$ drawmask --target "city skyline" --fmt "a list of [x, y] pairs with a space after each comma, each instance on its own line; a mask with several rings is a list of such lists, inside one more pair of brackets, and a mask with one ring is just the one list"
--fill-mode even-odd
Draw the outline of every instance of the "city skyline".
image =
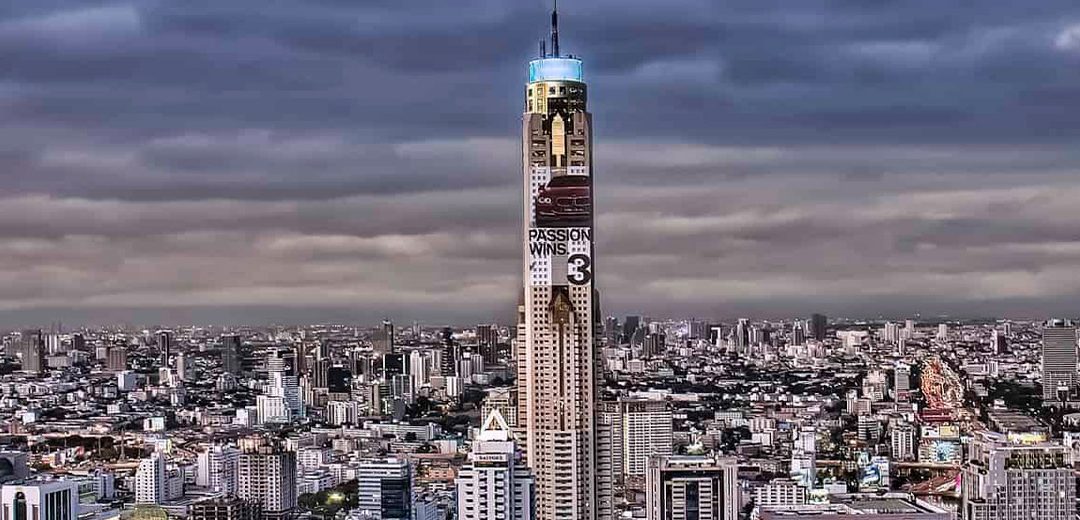
[[[8, 175], [1, 198], [0, 325], [147, 323], [375, 322], [383, 317], [441, 323], [512, 322], [516, 292], [516, 119], [522, 59], [531, 56], [548, 5], [490, 0], [447, 6], [276, 6], [253, 17], [241, 2], [210, 8], [149, 3], [12, 5], [0, 12], [0, 53], [5, 59], [1, 166]], [[762, 3], [679, 1], [659, 13], [643, 2], [569, 4], [569, 46], [588, 58], [605, 147], [598, 153], [597, 254], [608, 260], [597, 282], [606, 288], [602, 314], [672, 316], [890, 315], [1008, 316], [1038, 318], [1072, 313], [1080, 288], [1071, 273], [1080, 258], [1069, 223], [1076, 217], [1076, 113], [1059, 108], [1080, 96], [1080, 7], [1053, 0], [1032, 11], [1003, 1], [974, 7], [919, 9], [917, 3], [855, 7], [839, 2], [774, 10]]]

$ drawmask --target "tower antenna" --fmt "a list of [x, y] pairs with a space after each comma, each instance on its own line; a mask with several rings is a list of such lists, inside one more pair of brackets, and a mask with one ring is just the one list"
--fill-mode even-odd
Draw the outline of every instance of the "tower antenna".
[[552, 26], [551, 31], [552, 47], [553, 57], [560, 57], [558, 27], [558, 23], [557, 0], [554, 0], [554, 4], [551, 19], [551, 24]]

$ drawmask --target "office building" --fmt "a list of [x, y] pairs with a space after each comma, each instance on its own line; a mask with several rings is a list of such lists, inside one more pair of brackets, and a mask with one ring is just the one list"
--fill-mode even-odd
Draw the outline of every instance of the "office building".
[[173, 350], [173, 336], [171, 331], [159, 331], [157, 334], [157, 344], [159, 352], [159, 359], [160, 367], [164, 368], [169, 367], [170, 358]]
[[255, 437], [242, 440], [237, 467], [237, 498], [257, 503], [262, 512], [262, 518], [266, 520], [290, 518], [297, 505], [297, 461], [295, 452], [286, 450], [278, 443], [267, 438]]
[[478, 350], [486, 365], [495, 365], [498, 361], [498, 329], [496, 325], [488, 324], [482, 324], [477, 326], [476, 331]]
[[4, 484], [0, 490], [0, 501], [2, 501], [2, 514], [4, 520], [77, 520], [81, 512], [79, 500], [79, 486], [76, 481], [66, 480], [56, 480], [54, 481], [28, 482], [20, 484]]
[[1050, 320], [1043, 329], [1042, 368], [1043, 401], [1068, 401], [1075, 398], [1078, 384], [1077, 328], [1068, 322], [1063, 320]]
[[478, 436], [473, 442], [467, 462], [459, 472], [456, 480], [458, 520], [485, 520], [490, 519], [519, 520], [530, 520], [534, 518], [533, 510], [534, 482], [531, 470], [523, 464], [521, 453], [512, 438], [511, 429], [498, 410], [492, 410], [487, 416]]
[[801, 320], [796, 320], [792, 326], [790, 342], [791, 345], [801, 346], [806, 344], [806, 334], [804, 325]]
[[977, 432], [970, 442], [967, 459], [962, 468], [961, 520], [1073, 520], [1075, 513], [1076, 483], [1069, 449], [1059, 444], [1042, 443], [1028, 444], [1011, 444], [1005, 435], [988, 432]]
[[586, 108], [587, 90], [580, 59], [560, 54], [557, 13], [553, 11], [551, 48], [529, 64], [522, 132], [523, 170], [523, 289], [519, 315], [523, 346], [518, 349], [519, 427], [524, 428], [526, 461], [536, 472], [536, 518], [543, 520], [579, 520], [596, 518], [595, 408], [597, 379], [595, 333], [599, 329], [598, 294], [594, 284], [593, 260], [592, 123]]
[[358, 507], [356, 511], [359, 515], [381, 520], [411, 520], [413, 495], [412, 471], [408, 460], [391, 458], [389, 459], [361, 461], [357, 469], [358, 487]]
[[738, 468], [736, 460], [711, 456], [698, 456], [671, 455], [650, 457], [646, 481], [646, 520], [692, 519], [703, 520], [737, 520], [740, 506], [737, 472]]
[[825, 340], [827, 336], [827, 316], [820, 314], [812, 314], [810, 322], [810, 333], [812, 338], [820, 342]]

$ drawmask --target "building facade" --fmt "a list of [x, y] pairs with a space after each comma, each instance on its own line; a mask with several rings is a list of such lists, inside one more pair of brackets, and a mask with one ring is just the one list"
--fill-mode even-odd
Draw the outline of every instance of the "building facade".
[[392, 459], [362, 461], [357, 471], [358, 483], [358, 514], [375, 520], [412, 520], [413, 487], [411, 466], [407, 460], [390, 458]]
[[456, 480], [458, 515], [458, 520], [483, 520], [496, 518], [506, 520], [532, 520], [534, 516], [534, 480], [531, 470], [523, 465], [520, 451], [512, 439], [511, 429], [497, 409], [493, 410], [486, 418], [478, 437], [473, 443], [467, 464], [461, 469]]
[[968, 451], [969, 455], [962, 469], [961, 520], [1065, 520], [1074, 518], [1076, 487], [1069, 448], [1058, 444], [1021, 445], [1009, 443], [1006, 436], [983, 431], [973, 438]]
[[0, 490], [0, 502], [2, 502], [2, 514], [4, 520], [77, 520], [80, 513], [78, 484], [74, 481], [62, 481], [36, 482], [14, 485], [4, 485]]
[[166, 461], [160, 453], [154, 453], [148, 458], [144, 459], [140, 462], [135, 475], [135, 504], [161, 504], [166, 500], [167, 488]]
[[740, 506], [737, 473], [738, 467], [735, 459], [706, 456], [653, 456], [649, 461], [649, 469], [646, 481], [646, 520], [669, 520], [673, 519], [698, 520], [737, 520]]
[[237, 498], [259, 504], [264, 519], [283, 519], [291, 516], [297, 505], [297, 487], [296, 480], [297, 466], [296, 453], [285, 449], [269, 439], [251, 438], [243, 440], [237, 466]]
[[1043, 401], [1068, 401], [1075, 399], [1078, 383], [1078, 377], [1077, 328], [1062, 320], [1052, 320], [1043, 330], [1042, 375]]
[[527, 463], [534, 469], [536, 481], [536, 515], [541, 520], [596, 519], [595, 442], [595, 411], [597, 368], [596, 335], [600, 320], [598, 296], [594, 287], [592, 133], [591, 115], [586, 111], [587, 91], [580, 59], [560, 54], [557, 13], [552, 14], [551, 50], [530, 62], [522, 133], [523, 191], [523, 284], [517, 328], [521, 347], [517, 349], [519, 412], [518, 427], [523, 430]]

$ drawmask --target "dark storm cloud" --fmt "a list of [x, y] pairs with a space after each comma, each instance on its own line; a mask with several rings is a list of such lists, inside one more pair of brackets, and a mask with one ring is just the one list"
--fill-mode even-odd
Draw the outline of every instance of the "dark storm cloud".
[[[0, 301], [10, 324], [57, 319], [143, 321], [154, 318], [255, 321], [396, 315], [402, 319], [505, 319], [512, 315], [518, 275], [518, 133], [524, 66], [546, 28], [546, 3], [511, 1], [98, 2], [47, 0], [9, 2], [0, 7]], [[1046, 0], [1033, 5], [1000, 0], [951, 5], [921, 0], [891, 1], [674, 0], [667, 2], [599, 0], [565, 6], [564, 49], [585, 55], [597, 135], [600, 278], [606, 312], [687, 313], [786, 312], [1055, 312], [1080, 292], [1072, 274], [1080, 262], [1080, 244], [1068, 224], [1077, 220], [1080, 107], [1080, 8], [1072, 1]]]

